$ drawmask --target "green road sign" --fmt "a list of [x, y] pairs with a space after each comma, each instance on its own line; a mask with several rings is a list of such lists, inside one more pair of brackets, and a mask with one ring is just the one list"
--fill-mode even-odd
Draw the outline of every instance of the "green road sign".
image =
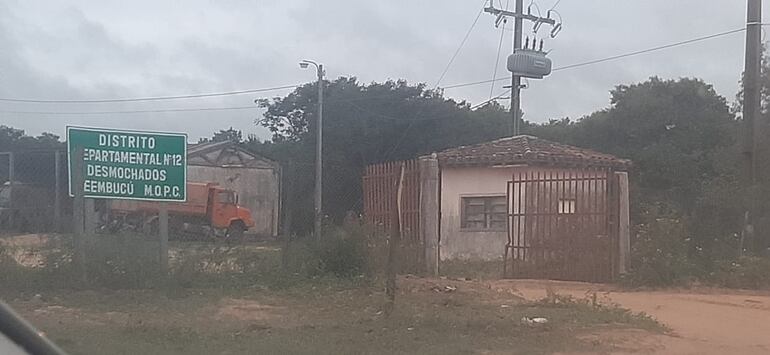
[[82, 150], [83, 187], [84, 197], [96, 198], [146, 200], [155, 201], [186, 201], [187, 143], [187, 134], [131, 131], [109, 129], [77, 127], [67, 126], [67, 133], [69, 180], [69, 194], [74, 197], [73, 174], [73, 163]]

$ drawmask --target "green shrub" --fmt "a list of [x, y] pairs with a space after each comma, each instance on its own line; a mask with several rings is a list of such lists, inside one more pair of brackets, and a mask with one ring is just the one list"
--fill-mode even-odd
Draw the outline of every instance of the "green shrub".
[[321, 268], [325, 271], [330, 272], [339, 277], [350, 277], [363, 274], [366, 266], [366, 256], [365, 243], [356, 237], [343, 237], [335, 235], [323, 242], [320, 253]]
[[207, 243], [183, 243], [170, 245], [169, 275], [160, 274], [158, 241], [149, 241], [142, 236], [127, 234], [102, 234], [93, 237], [86, 249], [86, 279], [84, 283], [73, 261], [74, 252], [72, 235], [51, 235], [47, 244], [29, 252], [41, 257], [38, 266], [20, 265], [16, 260], [19, 249], [8, 250], [0, 244], [0, 283], [6, 290], [15, 292], [42, 291], [58, 288], [87, 288], [92, 287], [116, 289], [149, 288], [163, 288], [171, 291], [198, 287], [271, 288], [289, 288], [303, 284], [328, 281], [358, 284], [373, 279], [384, 269], [387, 252], [385, 236], [378, 236], [368, 227], [357, 224], [328, 228], [319, 246], [312, 237], [291, 241], [284, 252], [276, 244], [227, 246]]
[[689, 255], [691, 248], [691, 240], [688, 235], [686, 225], [679, 219], [662, 217], [650, 219], [647, 223], [637, 225], [637, 233], [632, 243], [630, 272], [624, 276], [624, 281], [633, 286], [663, 286], [682, 285], [702, 275], [702, 269]]
[[[1, 291], [10, 291], [29, 292], [71, 286], [73, 280], [68, 272], [71, 258], [67, 248], [60, 248], [58, 240], [54, 242], [49, 240], [46, 246], [40, 247], [28, 247], [0, 244], [0, 279]], [[24, 255], [32, 258], [28, 262], [18, 261], [18, 257]]]
[[287, 244], [283, 244], [282, 249], [282, 271], [289, 274], [299, 276], [314, 276], [322, 273], [318, 250], [313, 239], [309, 237], [297, 240], [292, 240]]
[[362, 226], [355, 224], [351, 224], [341, 227], [329, 228], [324, 235], [319, 247], [319, 252], [320, 270], [331, 273], [338, 277], [352, 277], [365, 274], [368, 270], [368, 243], [370, 235], [364, 229]]
[[11, 254], [11, 248], [5, 246], [0, 243], [0, 284], [6, 287], [12, 287], [24, 283], [29, 275], [25, 272], [25, 268], [16, 261]]
[[[160, 279], [159, 268], [159, 257], [157, 243], [147, 242], [140, 238], [133, 238], [129, 236], [97, 235], [86, 245], [86, 271], [89, 285], [116, 289], [127, 288], [140, 288], [152, 286]], [[37, 265], [19, 265], [9, 253], [9, 249], [5, 248], [0, 253], [0, 281], [10, 289], [21, 291], [35, 291], [66, 287], [85, 287], [73, 262], [74, 252], [72, 235], [57, 235], [49, 237], [45, 246], [24, 251], [39, 255], [41, 262]]]
[[332, 226], [325, 228], [322, 240], [319, 244], [311, 236], [291, 242], [284, 256], [286, 268], [295, 274], [308, 275], [314, 277], [330, 274], [340, 278], [362, 277], [373, 278], [384, 272], [387, 256], [387, 237], [376, 233], [372, 227], [355, 223], [351, 223], [343, 226]]
[[116, 289], [129, 288], [145, 288], [156, 284], [161, 279], [159, 259], [159, 246], [157, 242], [147, 241], [138, 237], [119, 235], [99, 235], [93, 238], [92, 242], [87, 244], [86, 253], [86, 263], [88, 279], [92, 283], [99, 286]]
[[717, 270], [711, 274], [711, 280], [719, 286], [734, 288], [738, 288], [757, 289], [770, 287], [770, 258], [743, 256], [734, 261], [721, 261], [717, 263]]

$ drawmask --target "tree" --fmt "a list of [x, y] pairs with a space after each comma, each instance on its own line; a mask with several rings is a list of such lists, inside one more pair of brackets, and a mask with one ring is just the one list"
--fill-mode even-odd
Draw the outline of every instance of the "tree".
[[213, 134], [212, 138], [203, 138], [199, 139], [199, 143], [212, 142], [216, 142], [231, 141], [237, 143], [243, 142], [242, 131], [236, 130], [232, 127], [228, 128], [230, 129], [225, 130], [221, 130]]
[[[481, 109], [472, 111], [467, 103], [444, 98], [441, 92], [427, 89], [424, 84], [411, 85], [404, 81], [389, 81], [382, 83], [361, 84], [354, 78], [342, 78], [325, 82], [324, 113], [324, 195], [334, 197], [324, 199], [324, 210], [332, 220], [340, 221], [348, 210], [358, 211], [362, 208], [361, 173], [366, 165], [384, 161], [409, 159], [457, 145], [475, 143], [504, 136], [508, 116], [500, 105], [488, 105]], [[257, 101], [266, 111], [256, 122], [273, 132], [272, 143], [255, 142], [246, 144], [249, 148], [297, 167], [297, 180], [294, 185], [298, 196], [292, 205], [299, 206], [293, 221], [312, 221], [313, 168], [314, 164], [317, 93], [315, 83], [307, 83], [286, 96]]]
[[667, 210], [687, 223], [688, 232], [694, 240], [693, 251], [706, 250], [709, 255], [724, 252], [724, 241], [730, 240], [740, 229], [742, 199], [736, 176], [738, 157], [736, 142], [738, 123], [728, 106], [726, 100], [715, 92], [712, 86], [697, 79], [664, 80], [654, 77], [639, 84], [617, 86], [611, 93], [610, 106], [576, 121], [561, 119], [530, 127], [531, 131], [544, 138], [595, 149], [631, 159], [634, 165], [631, 171], [632, 221], [642, 222], [651, 219], [646, 216], [654, 211]]
[[[730, 193], [716, 191], [717, 179], [732, 181], [730, 159], [726, 159], [735, 142], [737, 123], [724, 98], [716, 94], [713, 87], [697, 79], [664, 80], [654, 77], [642, 83], [617, 86], [611, 93], [610, 106], [578, 120], [554, 119], [542, 124], [524, 122], [523, 131], [546, 139], [607, 152], [630, 159], [635, 163], [632, 172], [633, 214], [640, 216], [642, 206], [655, 203], [666, 203], [687, 218], [706, 218], [706, 206], [713, 206]], [[496, 139], [506, 134], [510, 115], [502, 106], [494, 102], [472, 111], [466, 103], [443, 98], [441, 93], [426, 89], [423, 84], [411, 85], [401, 80], [362, 85], [352, 77], [325, 82], [324, 161], [324, 194], [335, 198], [325, 199], [324, 209], [336, 221], [348, 211], [361, 209], [361, 171], [368, 164], [391, 160], [408, 159], [450, 147]], [[273, 132], [273, 141], [246, 143], [252, 149], [285, 162], [291, 161], [298, 170], [295, 206], [304, 206], [294, 220], [312, 220], [312, 192], [315, 140], [315, 119], [317, 92], [314, 83], [308, 83], [285, 97], [259, 101], [266, 111], [257, 122]], [[705, 233], [704, 237], [731, 230], [736, 225], [732, 223], [716, 231]], [[731, 209], [722, 215], [734, 217]]]
[[[24, 130], [0, 125], [0, 152], [15, 152], [14, 161], [14, 179], [18, 181], [42, 183], [53, 185], [55, 176], [54, 171], [54, 162], [55, 158], [51, 151], [64, 149], [64, 144], [60, 141], [58, 136], [50, 133], [44, 133], [35, 137], [27, 135]], [[0, 155], [0, 185], [8, 179], [10, 173], [7, 155]]]
[[36, 137], [27, 135], [24, 130], [14, 128], [3, 125], [0, 125], [0, 151], [36, 150], [45, 149], [56, 149], [62, 147], [59, 136], [45, 132]]
[[228, 130], [221, 130], [212, 136], [212, 141], [216, 142], [229, 141], [240, 143], [243, 139], [242, 135], [242, 131], [233, 129], [231, 126]]
[[730, 111], [725, 99], [717, 94], [711, 86], [698, 79], [663, 80], [653, 76], [646, 82], [630, 85], [618, 85], [611, 93], [610, 107], [596, 112], [575, 122], [568, 119], [556, 120], [530, 128], [536, 134], [545, 138], [598, 150], [631, 159], [634, 163], [633, 178], [638, 193], [668, 200], [687, 212], [691, 211], [698, 196], [700, 181], [720, 175], [713, 155], [734, 144], [737, 130], [737, 123]]

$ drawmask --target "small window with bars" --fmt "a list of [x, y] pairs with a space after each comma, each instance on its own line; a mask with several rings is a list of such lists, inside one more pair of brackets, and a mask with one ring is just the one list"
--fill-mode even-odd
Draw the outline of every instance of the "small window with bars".
[[461, 202], [462, 207], [461, 222], [461, 228], [469, 230], [505, 230], [507, 226], [507, 205], [505, 196], [485, 196], [483, 197], [462, 197]]

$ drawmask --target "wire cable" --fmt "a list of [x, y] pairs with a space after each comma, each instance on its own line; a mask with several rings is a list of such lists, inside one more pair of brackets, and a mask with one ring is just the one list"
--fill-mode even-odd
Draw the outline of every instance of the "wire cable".
[[504, 92], [500, 94], [485, 101], [475, 105], [469, 109], [474, 110], [483, 106], [493, 101], [501, 98], [511, 92], [511, 89], [509, 89]]
[[457, 56], [460, 52], [476, 25], [484, 10], [487, 0], [483, 0], [481, 8], [475, 18], [458, 47], [450, 59], [436, 83], [433, 87], [438, 87], [440, 83], [444, 78]]
[[538, 17], [542, 17], [541, 9], [537, 3], [535, 3], [535, 0], [531, 0], [530, 4], [528, 6], [528, 12], [533, 6], [536, 8]]
[[58, 104], [76, 104], [99, 103], [139, 102], [144, 101], [155, 101], [185, 99], [215, 97], [237, 95], [255, 93], [274, 91], [295, 88], [303, 84], [294, 84], [275, 87], [254, 89], [241, 90], [224, 92], [194, 94], [167, 96], [128, 98], [100, 99], [72, 100], [56, 99], [58, 100], [35, 99], [5, 98], [0, 98], [0, 101], [6, 102], [27, 103]]
[[[498, 68], [500, 59], [500, 55], [502, 47], [505, 31], [506, 22], [504, 22], [500, 32], [500, 37], [498, 45], [497, 54], [492, 77], [493, 79], [497, 76], [496, 75]], [[489, 98], [491, 99], [494, 92], [494, 87], [495, 89], [494, 81], [490, 87]]]
[[[555, 68], [551, 71], [561, 71], [605, 62], [675, 47], [694, 43], [745, 31], [745, 28], [741, 28], [700, 37], [646, 49], [598, 59]], [[0, 111], [1, 113], [16, 114], [46, 114], [51, 115], [100, 114], [149, 113], [172, 112], [212, 111], [225, 110], [240, 110], [258, 108], [254, 106], [239, 106], [237, 107], [183, 108], [150, 110], [108, 111], [74, 112], [48, 111]], [[124, 99], [92, 100], [80, 100], [76, 101], [62, 100], [27, 100], [21, 102], [62, 103], [116, 102], [161, 100], [183, 98], [219, 96], [293, 88], [301, 85], [293, 85], [270, 88], [235, 91], [219, 93], [188, 95]], [[450, 89], [484, 84], [509, 79], [509, 77], [501, 77], [492, 79], [466, 83], [454, 84], [443, 87], [443, 89]], [[349, 99], [345, 100], [331, 100], [328, 102], [338, 102], [353, 101], [358, 99]], [[0, 101], [9, 101], [9, 99], [0, 99]], [[371, 98], [361, 98], [361, 100], [372, 99]], [[763, 22], [763, 26], [768, 25]]]
[[183, 108], [161, 109], [146, 110], [104, 111], [85, 111], [81, 112], [67, 111], [24, 111], [0, 110], [0, 113], [13, 114], [29, 114], [52, 115], [95, 115], [118, 114], [158, 113], [173, 112], [186, 112], [209, 111], [243, 110], [252, 109], [258, 109], [258, 106], [234, 106], [230, 107], [215, 107], [193, 108]]
[[745, 31], [745, 28], [741, 28], [710, 35], [691, 39], [651, 48], [617, 55], [595, 60], [555, 68], [551, 71], [557, 71], [575, 68], [605, 62], [638, 55], [661, 50], [693, 43], [719, 37], [740, 32]]
[[[458, 48], [453, 55], [435, 85], [434, 89], [438, 88], [439, 85], [448, 71], [452, 63], [459, 53], [482, 14], [485, 8], [487, 0], [482, 0], [481, 7], [472, 24], [466, 33]], [[416, 119], [409, 120], [408, 126], [404, 129], [403, 133], [399, 139], [397, 139], [393, 147], [384, 154], [384, 160], [389, 160], [393, 153], [395, 153], [403, 142], [414, 125]], [[423, 105], [419, 111], [415, 115], [415, 117], [419, 117], [423, 112], [426, 105]]]
[[[558, 71], [576, 68], [610, 61], [643, 54], [661, 50], [694, 43], [745, 31], [745, 28], [741, 28], [686, 40], [646, 49], [612, 56], [568, 65], [552, 69], [552, 71]], [[478, 85], [503, 80], [507, 80], [511, 77], [501, 77], [493, 79], [466, 83], [455, 84], [442, 87], [444, 89], [450, 89]]]

